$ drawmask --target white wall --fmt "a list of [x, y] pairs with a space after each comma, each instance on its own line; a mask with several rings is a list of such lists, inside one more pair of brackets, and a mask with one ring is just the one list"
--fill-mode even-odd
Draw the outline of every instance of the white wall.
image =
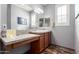
[[0, 5], [0, 26], [1, 24], [1, 3]]
[[[17, 29], [17, 25], [18, 26], [20, 30], [24, 30], [25, 29], [26, 30], [29, 26], [30, 17], [29, 14], [30, 16], [29, 12], [26, 11], [14, 5], [11, 5], [11, 29]], [[17, 48], [13, 50], [12, 49], [12, 53], [23, 53], [29, 49], [30, 49], [30, 46], [29, 45], [25, 45], [27, 46]], [[28, 24], [27, 25], [23, 25], [23, 27], [21, 24], [21, 26], [17, 24], [17, 19], [18, 15], [20, 17], [26, 18], [28, 22], [27, 21]]]
[[[74, 21], [75, 23], [74, 18], [75, 14], [74, 9], [74, 5], [70, 5], [70, 26], [61, 26], [53, 28], [52, 29], [52, 44], [54, 44], [62, 46], [69, 48], [75, 49], [74, 48], [74, 27], [75, 29], [74, 24], [75, 24]], [[45, 16], [48, 17], [50, 16], [54, 22], [55, 20], [55, 5], [48, 5], [45, 9]]]
[[[0, 37], [1, 35], [1, 3], [0, 5]], [[1, 50], [1, 44], [0, 46], [0, 52]]]
[[[11, 6], [12, 5], [2, 4], [0, 6], [1, 7], [0, 10], [1, 11], [0, 16], [1, 16], [0, 19], [1, 24], [5, 24], [9, 26], [8, 28], [10, 29], [16, 29], [17, 23], [17, 17], [20, 16], [27, 19], [28, 20], [28, 24], [30, 19], [29, 17], [31, 16], [29, 16], [29, 12], [26, 11], [17, 7], [13, 5]], [[12, 53], [23, 53], [31, 48], [30, 47], [29, 45], [25, 45], [27, 46], [20, 47], [12, 50]], [[30, 25], [24, 25], [27, 26], [25, 29]], [[10, 10], [10, 8], [11, 8], [11, 9]], [[10, 24], [10, 22], [11, 22], [11, 23]], [[10, 28], [10, 27], [11, 27], [12, 28]], [[22, 27], [21, 26], [21, 28], [22, 28]]]
[[[75, 18], [75, 50], [78, 55], [79, 53], [79, 16], [76, 20]], [[78, 16], [76, 14], [78, 14], [79, 12], [79, 5], [75, 5], [75, 11], [75, 16]]]
[[78, 17], [75, 22], [75, 29], [76, 27], [75, 34], [75, 47], [76, 53], [79, 53], [79, 17]]
[[[7, 25], [5, 24], [7, 24], [6, 20], [7, 22], [7, 5], [5, 4], [0, 4], [0, 25], [3, 24]], [[1, 47], [0, 45], [0, 49], [1, 51]]]
[[53, 21], [55, 18], [55, 4], [51, 4], [47, 5], [45, 8], [44, 6], [45, 10], [44, 8], [45, 14], [44, 12], [44, 17], [51, 17]]
[[7, 29], [11, 29], [11, 5], [9, 3], [7, 6]]
[[6, 24], [7, 26], [7, 4], [1, 4], [1, 24]]
[[[30, 15], [29, 17], [29, 12], [26, 11], [20, 8], [15, 6], [16, 5], [11, 5], [11, 28], [14, 29], [18, 27], [18, 28], [23, 29], [27, 29], [29, 26], [30, 17], [29, 19]], [[29, 24], [25, 25], [21, 26], [17, 24], [17, 17], [21, 17], [27, 19], [27, 22]]]

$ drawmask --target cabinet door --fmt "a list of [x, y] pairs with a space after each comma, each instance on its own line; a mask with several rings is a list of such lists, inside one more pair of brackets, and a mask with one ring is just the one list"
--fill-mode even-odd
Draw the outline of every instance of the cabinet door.
[[52, 44], [51, 43], [51, 32], [49, 32], [49, 35], [48, 42], [49, 40], [48, 45]]
[[34, 54], [39, 53], [40, 53], [40, 39], [31, 43], [31, 53], [36, 53]]
[[49, 43], [49, 33], [45, 33], [45, 48], [48, 47]]
[[47, 35], [45, 38], [45, 48], [48, 47], [49, 43]]
[[31, 43], [31, 49], [32, 53], [41, 53], [43, 51], [44, 47], [44, 37], [40, 36], [39, 40], [35, 41]]
[[41, 52], [44, 48], [44, 37], [40, 37], [40, 50]]

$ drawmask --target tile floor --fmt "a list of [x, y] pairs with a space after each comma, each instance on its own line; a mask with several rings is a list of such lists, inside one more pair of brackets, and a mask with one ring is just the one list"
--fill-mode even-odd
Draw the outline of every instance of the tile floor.
[[74, 50], [67, 48], [55, 45], [51, 45], [46, 49], [44, 50], [42, 54], [74, 54], [76, 52]]

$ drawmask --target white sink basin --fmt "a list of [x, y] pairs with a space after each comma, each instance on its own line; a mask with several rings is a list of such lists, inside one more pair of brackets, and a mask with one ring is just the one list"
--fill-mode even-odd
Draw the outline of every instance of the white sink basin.
[[50, 32], [50, 30], [33, 30], [35, 31], [30, 31], [36, 33], [41, 33]]

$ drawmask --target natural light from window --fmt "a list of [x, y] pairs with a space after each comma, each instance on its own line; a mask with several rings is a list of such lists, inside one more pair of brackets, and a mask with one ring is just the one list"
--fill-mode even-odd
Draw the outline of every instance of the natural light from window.
[[68, 13], [68, 5], [61, 5], [56, 7], [57, 12], [56, 15], [57, 13], [56, 18], [56, 24], [59, 26], [64, 26], [69, 24]]

